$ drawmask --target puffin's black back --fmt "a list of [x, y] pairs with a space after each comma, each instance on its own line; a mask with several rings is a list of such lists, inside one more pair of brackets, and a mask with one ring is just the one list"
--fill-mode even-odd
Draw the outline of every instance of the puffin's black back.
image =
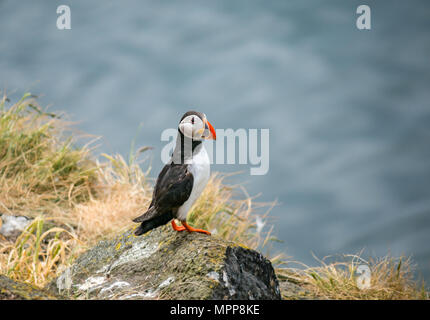
[[185, 202], [187, 201], [192, 191], [193, 183], [193, 176], [188, 170], [188, 165], [184, 164], [176, 164], [170, 163], [165, 166], [158, 177], [154, 190], [152, 202], [148, 210], [144, 214], [132, 220], [135, 222], [141, 222], [141, 225], [135, 230], [135, 235], [140, 235], [145, 233], [152, 229], [165, 224], [174, 218], [178, 208]]

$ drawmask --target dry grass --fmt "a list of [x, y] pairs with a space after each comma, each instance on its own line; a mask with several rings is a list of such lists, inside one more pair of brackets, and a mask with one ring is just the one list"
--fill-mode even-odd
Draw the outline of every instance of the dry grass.
[[[365, 260], [359, 255], [346, 255], [334, 257], [327, 257], [322, 260], [318, 260], [321, 266], [315, 267], [308, 267], [300, 263], [297, 263], [303, 268], [280, 268], [276, 270], [280, 277], [301, 285], [306, 291], [309, 298], [343, 300], [394, 300], [417, 299], [429, 299], [429, 294], [426, 290], [424, 281], [420, 286], [414, 277], [411, 259], [403, 257], [398, 258], [394, 258], [389, 255], [381, 258]], [[364, 266], [369, 268], [370, 273], [369, 282], [364, 281], [363, 274], [358, 266]], [[327, 261], [332, 259], [332, 263]]]
[[32, 95], [27, 93], [16, 103], [8, 108], [4, 107], [8, 100], [4, 94], [0, 102], [0, 191], [0, 209], [4, 212], [25, 212], [28, 208], [36, 210], [52, 205], [68, 206], [73, 202], [87, 201], [90, 197], [95, 179], [96, 164], [90, 160], [89, 149], [85, 147], [81, 148], [74, 147], [74, 140], [70, 137], [65, 138], [64, 132], [67, 128], [67, 124], [54, 114], [43, 112]]
[[96, 196], [85, 202], [78, 203], [72, 206], [71, 210], [67, 212], [63, 210], [59, 212], [55, 212], [55, 216], [62, 216], [64, 222], [74, 225], [76, 231], [81, 239], [88, 245], [92, 245], [96, 242], [102, 239], [111, 238], [115, 235], [135, 225], [131, 220], [141, 212], [147, 208], [151, 200], [152, 192], [151, 187], [147, 181], [146, 174], [142, 172], [138, 164], [127, 164], [121, 156], [117, 155], [113, 157], [106, 156], [109, 161], [102, 163], [97, 162], [98, 168], [96, 172], [98, 183]]
[[37, 216], [17, 239], [14, 243], [10, 242], [1, 243], [0, 248], [0, 273], [15, 279], [27, 282], [42, 287], [49, 281], [56, 272], [59, 267], [69, 265], [71, 261], [79, 251], [80, 242], [77, 236], [72, 229], [68, 230], [58, 227], [52, 225], [48, 228], [44, 228], [47, 219]]

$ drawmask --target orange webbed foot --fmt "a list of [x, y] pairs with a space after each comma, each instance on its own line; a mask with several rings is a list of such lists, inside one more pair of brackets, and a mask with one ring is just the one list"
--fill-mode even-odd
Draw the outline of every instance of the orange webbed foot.
[[208, 231], [201, 229], [197, 229], [190, 226], [184, 221], [181, 221], [181, 222], [185, 228], [188, 232], [196, 232], [203, 233], [209, 235], [210, 235], [212, 234]]
[[177, 226], [174, 220], [171, 221], [172, 226], [175, 231], [183, 231], [187, 229], [183, 226]]

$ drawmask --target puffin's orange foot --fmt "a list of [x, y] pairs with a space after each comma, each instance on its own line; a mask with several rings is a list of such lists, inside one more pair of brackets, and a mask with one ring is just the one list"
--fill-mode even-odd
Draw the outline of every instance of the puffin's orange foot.
[[184, 221], [181, 221], [181, 222], [185, 228], [188, 232], [196, 232], [203, 233], [209, 235], [210, 235], [212, 234], [208, 231], [201, 229], [197, 229], [190, 226]]
[[175, 231], [183, 231], [187, 229], [183, 226], [177, 226], [174, 220], [171, 221], [172, 226]]

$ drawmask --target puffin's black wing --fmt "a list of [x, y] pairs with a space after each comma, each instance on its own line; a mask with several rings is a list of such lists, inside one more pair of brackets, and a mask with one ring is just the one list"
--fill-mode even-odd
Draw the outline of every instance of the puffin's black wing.
[[185, 202], [187, 201], [191, 193], [194, 179], [186, 164], [174, 164], [172, 163], [164, 167], [157, 180], [154, 193], [154, 205], [161, 209], [171, 209], [179, 207]]
[[173, 209], [177, 209], [179, 207], [186, 201], [187, 201], [191, 193], [193, 185], [193, 176], [188, 170], [188, 165], [182, 164], [175, 164], [167, 164], [160, 173], [157, 179], [153, 194], [153, 198], [149, 209], [142, 215], [132, 220], [135, 222], [142, 222], [142, 225], [136, 230], [135, 234], [138, 235], [142, 234], [169, 221], [173, 218]]

